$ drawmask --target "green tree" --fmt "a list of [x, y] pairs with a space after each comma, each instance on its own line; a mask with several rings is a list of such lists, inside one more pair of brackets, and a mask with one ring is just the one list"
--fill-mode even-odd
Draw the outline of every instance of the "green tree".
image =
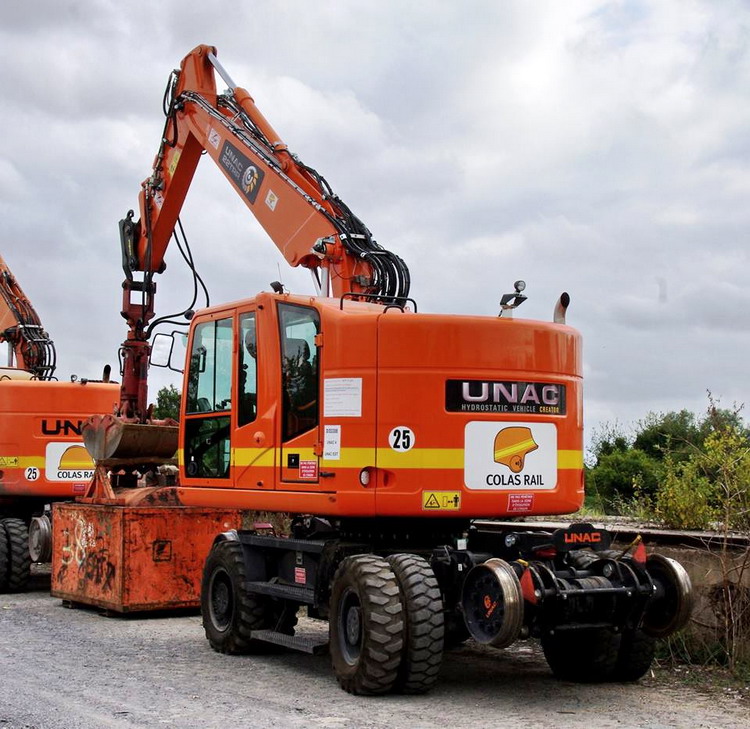
[[157, 392], [157, 401], [153, 413], [155, 418], [160, 419], [171, 418], [179, 421], [181, 392], [174, 387], [176, 386], [171, 385], [163, 387]]

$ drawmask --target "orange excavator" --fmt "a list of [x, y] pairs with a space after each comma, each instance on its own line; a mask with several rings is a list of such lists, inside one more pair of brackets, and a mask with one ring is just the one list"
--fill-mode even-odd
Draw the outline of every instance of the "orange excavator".
[[116, 384], [96, 383], [84, 380], [64, 383], [55, 380], [56, 357], [54, 343], [43, 327], [38, 315], [4, 260], [0, 256], [0, 343], [6, 343], [8, 348], [7, 366], [0, 367], [0, 591], [22, 591], [28, 583], [31, 561], [48, 561], [51, 553], [51, 524], [48, 506], [54, 500], [71, 498], [82, 493], [93, 474], [93, 462], [83, 446], [81, 431], [83, 420], [93, 412], [112, 412], [117, 403], [119, 388]]
[[[290, 536], [280, 536], [261, 526], [218, 533], [203, 564], [200, 599], [206, 636], [214, 649], [226, 653], [252, 652], [274, 644], [312, 653], [328, 647], [339, 684], [353, 694], [424, 693], [436, 682], [445, 645], [469, 638], [501, 648], [524, 638], [539, 638], [554, 674], [572, 680], [635, 680], [648, 670], [657, 638], [680, 628], [689, 616], [692, 592], [686, 572], [676, 561], [646, 553], [641, 544], [614, 550], [609, 533], [585, 523], [541, 533], [480, 520], [573, 513], [583, 501], [582, 360], [580, 335], [564, 322], [570, 297], [561, 295], [549, 323], [512, 316], [525, 297], [523, 281], [501, 299], [500, 317], [422, 314], [409, 296], [409, 273], [401, 258], [381, 247], [320, 174], [292, 154], [243, 88], [237, 87], [218, 61], [214, 47], [200, 46], [187, 55], [167, 86], [165, 128], [152, 171], [141, 187], [139, 220], [131, 211], [120, 224], [125, 275], [123, 315], [128, 323], [119, 417], [93, 417], [84, 428], [84, 439], [98, 466], [86, 499], [88, 540], [62, 544], [60, 564], [53, 567], [54, 594], [80, 601], [82, 577], [91, 572], [85, 541], [95, 558], [122, 553], [119, 544], [107, 543], [96, 510], [120, 508], [119, 519], [164, 503], [182, 509], [216, 507], [292, 514]], [[290, 264], [311, 270], [317, 295], [292, 295], [278, 285], [252, 298], [191, 312], [179, 428], [149, 421], [146, 390], [155, 283], [194, 172], [203, 153], [212, 159]], [[147, 560], [152, 580], [163, 554], [173, 555], [190, 542], [190, 527], [173, 527], [171, 532], [129, 544]], [[299, 608], [329, 624], [328, 644], [295, 633]], [[106, 571], [113, 586], [127, 567], [109, 558]], [[176, 448], [178, 466], [169, 474], [158, 464]], [[229, 89], [217, 93], [216, 73]]]

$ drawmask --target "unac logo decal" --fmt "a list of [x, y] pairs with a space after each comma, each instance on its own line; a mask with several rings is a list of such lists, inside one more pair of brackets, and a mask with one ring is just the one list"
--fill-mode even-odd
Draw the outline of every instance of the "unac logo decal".
[[245, 170], [242, 177], [242, 184], [245, 194], [249, 196], [252, 194], [259, 180], [260, 176], [258, 169], [254, 165], [249, 165]]
[[535, 441], [529, 427], [514, 426], [505, 428], [496, 434], [494, 441], [494, 461], [507, 467], [514, 473], [520, 473], [523, 469], [526, 455], [539, 447]]

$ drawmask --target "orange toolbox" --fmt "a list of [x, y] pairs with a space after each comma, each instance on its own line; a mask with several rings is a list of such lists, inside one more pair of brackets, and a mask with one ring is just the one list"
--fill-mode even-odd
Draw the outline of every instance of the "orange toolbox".
[[99, 607], [119, 613], [200, 607], [200, 587], [203, 565], [216, 535], [231, 529], [240, 529], [242, 520], [242, 511], [197, 507], [146, 507], [72, 503], [56, 503], [53, 507], [53, 546], [51, 594], [66, 601]]

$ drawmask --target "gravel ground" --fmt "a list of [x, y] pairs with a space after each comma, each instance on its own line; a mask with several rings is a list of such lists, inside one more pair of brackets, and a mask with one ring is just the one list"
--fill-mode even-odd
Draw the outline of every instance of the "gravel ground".
[[[91, 610], [69, 610], [48, 595], [43, 577], [36, 577], [35, 591], [22, 595], [0, 595], [0, 729], [86, 729], [140, 727], [210, 728], [227, 727], [366, 729], [524, 727], [547, 729], [628, 727], [709, 729], [750, 727], [750, 704], [735, 694], [719, 688], [695, 689], [660, 672], [636, 685], [579, 685], [554, 681], [538, 649], [524, 642], [509, 650], [497, 651], [470, 644], [446, 655], [439, 685], [427, 696], [353, 697], [338, 689], [327, 658], [286, 653], [249, 657], [231, 657], [213, 653], [204, 638], [199, 615], [110, 618]], [[304, 620], [300, 623], [306, 631], [319, 624]]]

